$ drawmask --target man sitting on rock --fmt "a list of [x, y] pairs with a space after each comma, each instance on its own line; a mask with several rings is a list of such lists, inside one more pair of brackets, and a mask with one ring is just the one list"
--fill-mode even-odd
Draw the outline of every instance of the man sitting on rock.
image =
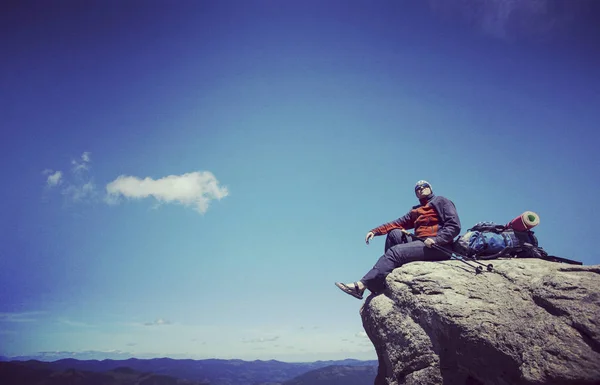
[[[363, 294], [366, 288], [375, 294], [384, 290], [386, 276], [395, 269], [406, 263], [414, 261], [436, 261], [448, 259], [447, 255], [432, 246], [434, 244], [451, 249], [454, 238], [460, 233], [461, 226], [454, 202], [444, 197], [433, 194], [431, 184], [421, 179], [415, 186], [415, 193], [420, 203], [412, 208], [407, 214], [393, 221], [375, 228], [368, 232], [365, 239], [367, 244], [373, 237], [387, 234], [385, 245], [385, 252], [370, 271], [359, 281], [348, 284], [336, 282], [336, 286], [346, 293], [359, 299], [363, 299]], [[422, 242], [412, 237], [406, 230], [413, 229], [417, 237], [426, 239]]]

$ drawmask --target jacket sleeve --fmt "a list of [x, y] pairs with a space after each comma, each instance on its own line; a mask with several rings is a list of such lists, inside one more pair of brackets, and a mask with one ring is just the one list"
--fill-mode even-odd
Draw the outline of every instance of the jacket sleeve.
[[440, 218], [442, 221], [442, 225], [436, 236], [434, 239], [436, 243], [442, 245], [451, 243], [461, 230], [461, 223], [455, 206], [453, 202], [446, 198], [442, 198], [438, 207]]
[[386, 223], [375, 228], [371, 230], [376, 236], [388, 234], [392, 229], [406, 229], [406, 230], [414, 228], [414, 223], [411, 214], [410, 210], [408, 213], [401, 217], [393, 221]]

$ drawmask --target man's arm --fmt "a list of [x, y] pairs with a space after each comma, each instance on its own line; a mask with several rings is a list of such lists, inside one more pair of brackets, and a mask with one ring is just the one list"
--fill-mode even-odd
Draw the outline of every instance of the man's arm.
[[383, 235], [388, 233], [394, 229], [410, 229], [414, 228], [414, 222], [411, 216], [411, 212], [408, 213], [401, 217], [393, 221], [386, 223], [375, 228], [370, 231], [376, 236]]

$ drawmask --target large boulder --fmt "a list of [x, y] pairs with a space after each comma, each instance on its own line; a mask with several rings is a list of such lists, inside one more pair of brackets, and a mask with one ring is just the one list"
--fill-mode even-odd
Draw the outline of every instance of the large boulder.
[[413, 262], [394, 270], [387, 278], [387, 288], [382, 294], [369, 296], [361, 309], [363, 325], [377, 352], [380, 363], [375, 385], [460, 385], [498, 385], [543, 384], [569, 385], [582, 384], [600, 384], [600, 266], [579, 266], [534, 259], [489, 260], [494, 266], [494, 271], [474, 275], [474, 270], [459, 261], [429, 262]]

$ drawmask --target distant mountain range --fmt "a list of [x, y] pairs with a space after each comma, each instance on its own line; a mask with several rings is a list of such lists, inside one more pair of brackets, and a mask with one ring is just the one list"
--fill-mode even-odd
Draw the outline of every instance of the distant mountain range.
[[[223, 360], [219, 359], [196, 360], [184, 359], [179, 360], [170, 358], [113, 360], [89, 360], [63, 359], [51, 362], [35, 360], [19, 361], [13, 361], [0, 363], [0, 383], [4, 385], [12, 384], [9, 376], [16, 373], [31, 372], [34, 379], [51, 378], [58, 382], [27, 382], [27, 376], [21, 381], [13, 384], [26, 385], [32, 384], [41, 385], [51, 385], [65, 383], [76, 385], [92, 385], [96, 384], [111, 385], [181, 385], [186, 384], [239, 385], [369, 385], [373, 383], [377, 367], [377, 361], [342, 360], [336, 361], [320, 361], [305, 363], [287, 363], [274, 360], [266, 361]], [[131, 371], [126, 378], [126, 371]], [[140, 380], [147, 381], [141, 384]]]
[[0, 362], [0, 383], [4, 385], [62, 385], [66, 384], [73, 385], [211, 385], [206, 383], [182, 380], [169, 376], [150, 373], [143, 373], [137, 372], [130, 368], [125, 367], [121, 367], [105, 372], [96, 372], [71, 369], [60, 371], [47, 368], [41, 368], [32, 367], [25, 362]]
[[291, 380], [285, 382], [281, 385], [373, 385], [377, 372], [377, 366], [372, 365], [366, 366], [341, 366], [335, 365], [314, 370], [301, 375]]

